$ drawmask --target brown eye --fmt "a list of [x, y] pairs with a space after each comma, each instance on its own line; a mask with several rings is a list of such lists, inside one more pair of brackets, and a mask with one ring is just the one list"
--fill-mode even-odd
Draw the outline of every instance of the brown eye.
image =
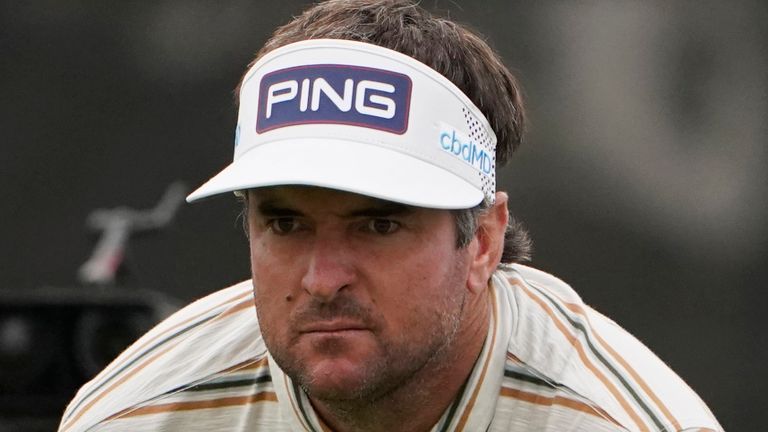
[[290, 233], [297, 230], [299, 226], [298, 221], [293, 218], [286, 217], [284, 218], [280, 218], [274, 219], [268, 222], [269, 228], [274, 232], [278, 234], [285, 234]]
[[369, 231], [377, 234], [382, 235], [392, 234], [400, 228], [400, 224], [395, 221], [387, 219], [371, 219], [368, 223], [367, 228]]

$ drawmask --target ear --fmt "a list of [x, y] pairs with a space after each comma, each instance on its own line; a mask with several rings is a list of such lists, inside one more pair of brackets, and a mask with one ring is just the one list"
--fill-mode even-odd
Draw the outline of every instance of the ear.
[[480, 215], [478, 222], [478, 229], [472, 242], [476, 243], [474, 247], [470, 248], [473, 252], [469, 275], [467, 283], [470, 290], [474, 293], [478, 293], [487, 288], [488, 281], [500, 262], [503, 250], [505, 233], [509, 218], [507, 193], [497, 191], [495, 203], [487, 211]]

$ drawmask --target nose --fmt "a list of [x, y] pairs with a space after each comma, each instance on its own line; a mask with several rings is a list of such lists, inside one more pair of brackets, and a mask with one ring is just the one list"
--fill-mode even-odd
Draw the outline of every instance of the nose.
[[337, 239], [317, 236], [312, 243], [308, 258], [307, 266], [301, 281], [303, 289], [317, 299], [326, 302], [332, 300], [338, 293], [352, 285], [355, 281], [356, 275], [353, 261], [354, 255], [344, 243]]

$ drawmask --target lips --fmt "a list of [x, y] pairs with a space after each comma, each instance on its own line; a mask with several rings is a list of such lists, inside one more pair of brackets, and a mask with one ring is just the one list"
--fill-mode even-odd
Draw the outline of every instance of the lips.
[[300, 333], [304, 334], [315, 333], [335, 333], [349, 331], [361, 331], [370, 330], [365, 325], [356, 321], [342, 320], [332, 320], [330, 321], [326, 321], [314, 322], [305, 326], [300, 329]]

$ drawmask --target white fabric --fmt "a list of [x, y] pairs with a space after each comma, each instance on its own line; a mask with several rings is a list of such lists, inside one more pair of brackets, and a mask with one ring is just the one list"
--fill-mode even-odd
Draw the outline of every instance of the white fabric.
[[[496, 137], [482, 113], [453, 83], [427, 66], [401, 53], [367, 43], [341, 40], [318, 39], [294, 43], [274, 50], [259, 60], [246, 75], [240, 92], [240, 106], [233, 163], [189, 196], [190, 201], [215, 194], [249, 188], [282, 184], [300, 184], [328, 187], [422, 207], [439, 208], [470, 208], [485, 199], [493, 203], [495, 191], [495, 155]], [[325, 79], [338, 81], [334, 86]]]

